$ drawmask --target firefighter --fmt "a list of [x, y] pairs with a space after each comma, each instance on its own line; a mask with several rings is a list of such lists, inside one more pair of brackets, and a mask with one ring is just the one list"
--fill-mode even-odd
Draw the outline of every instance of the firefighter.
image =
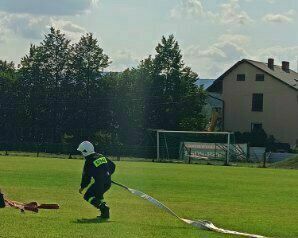
[[[104, 200], [104, 193], [110, 189], [111, 185], [111, 176], [115, 170], [115, 164], [110, 160], [101, 154], [96, 153], [94, 150], [94, 146], [88, 141], [84, 141], [78, 146], [77, 150], [81, 152], [85, 159], [85, 162], [82, 175], [81, 186], [79, 190], [79, 194], [83, 192], [85, 188], [89, 187], [84, 195], [84, 199], [95, 207], [100, 210], [100, 219], [107, 219], [110, 217], [109, 208]], [[88, 187], [91, 182], [91, 177], [95, 181]]]

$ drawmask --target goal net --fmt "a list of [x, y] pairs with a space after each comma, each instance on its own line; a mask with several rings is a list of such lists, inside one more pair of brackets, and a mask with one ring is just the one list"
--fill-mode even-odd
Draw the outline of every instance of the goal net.
[[245, 160], [247, 156], [247, 145], [243, 144], [242, 145], [236, 144], [234, 134], [230, 132], [212, 132], [190, 131], [178, 131], [156, 130], [156, 161], [179, 161], [187, 163], [201, 163], [224, 164], [228, 165], [230, 161], [234, 161]]

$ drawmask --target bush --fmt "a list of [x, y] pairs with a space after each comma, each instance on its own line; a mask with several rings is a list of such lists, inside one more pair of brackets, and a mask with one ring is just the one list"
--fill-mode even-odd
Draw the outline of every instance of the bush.
[[255, 129], [251, 132], [250, 141], [250, 146], [255, 147], [266, 147], [267, 136], [266, 132], [262, 129]]
[[242, 132], [244, 133], [239, 132], [235, 132], [235, 139], [236, 143], [247, 143], [250, 145], [248, 146], [257, 147], [266, 147], [267, 136], [266, 132], [262, 129], [256, 129], [258, 130], [254, 130], [251, 132]]

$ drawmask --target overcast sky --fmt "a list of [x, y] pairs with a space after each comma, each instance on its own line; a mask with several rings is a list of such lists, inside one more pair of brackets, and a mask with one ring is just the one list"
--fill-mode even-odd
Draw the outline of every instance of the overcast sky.
[[30, 43], [39, 44], [51, 25], [60, 29], [75, 43], [83, 33], [92, 32], [97, 37], [106, 54], [110, 56], [113, 62], [108, 70], [119, 71], [129, 67], [136, 66], [138, 62], [154, 52], [155, 47], [163, 35], [174, 34], [180, 45], [185, 63], [190, 66], [202, 78], [217, 78], [230, 66], [240, 59], [247, 58], [266, 62], [268, 57], [274, 57], [278, 65], [283, 60], [290, 61], [290, 68], [297, 70], [298, 47], [298, 0], [0, 0], [0, 54], [2, 60], [12, 60], [17, 64], [20, 60], [29, 50]]

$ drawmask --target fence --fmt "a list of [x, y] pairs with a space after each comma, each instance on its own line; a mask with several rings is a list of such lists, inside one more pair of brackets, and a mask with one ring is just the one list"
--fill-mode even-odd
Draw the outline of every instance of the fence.
[[[76, 150], [78, 145], [67, 144], [59, 143], [15, 143], [11, 144], [0, 142], [0, 151], [7, 155], [13, 153], [11, 152], [16, 151], [35, 153], [37, 157], [42, 153], [57, 154], [64, 154], [69, 156], [70, 159], [74, 155], [79, 155], [78, 151]], [[106, 146], [100, 145], [102, 146], [95, 146], [95, 150], [100, 153], [104, 154], [108, 156], [123, 157], [138, 157], [142, 158], [151, 159], [155, 158], [156, 154], [156, 146], [128, 145], [123, 145], [119, 146], [113, 145], [104, 145]]]
[[[78, 145], [76, 144], [50, 143], [8, 143], [0, 142], [0, 155], [24, 155], [40, 157], [73, 158], [82, 158], [79, 152], [76, 150]], [[102, 146], [96, 146], [95, 150], [98, 152], [110, 157], [113, 157], [118, 160], [122, 159], [129, 160], [156, 161], [156, 146], [154, 145], [149, 146], [139, 145], [123, 145], [119, 146], [113, 145]], [[232, 160], [230, 165], [239, 166], [244, 166], [263, 167], [265, 162], [270, 164], [290, 158], [298, 154], [284, 153], [274, 153], [266, 154], [266, 160], [264, 163], [264, 156], [265, 148], [250, 148], [250, 157], [248, 160], [236, 161]], [[195, 160], [195, 163], [210, 164], [219, 165], [212, 160], [208, 160], [207, 162], [204, 160], [200, 162]], [[184, 162], [186, 161], [170, 158], [162, 162]], [[171, 150], [171, 147], [164, 147], [160, 146], [161, 156], [163, 155], [162, 151]], [[174, 147], [173, 150], [178, 148]]]

